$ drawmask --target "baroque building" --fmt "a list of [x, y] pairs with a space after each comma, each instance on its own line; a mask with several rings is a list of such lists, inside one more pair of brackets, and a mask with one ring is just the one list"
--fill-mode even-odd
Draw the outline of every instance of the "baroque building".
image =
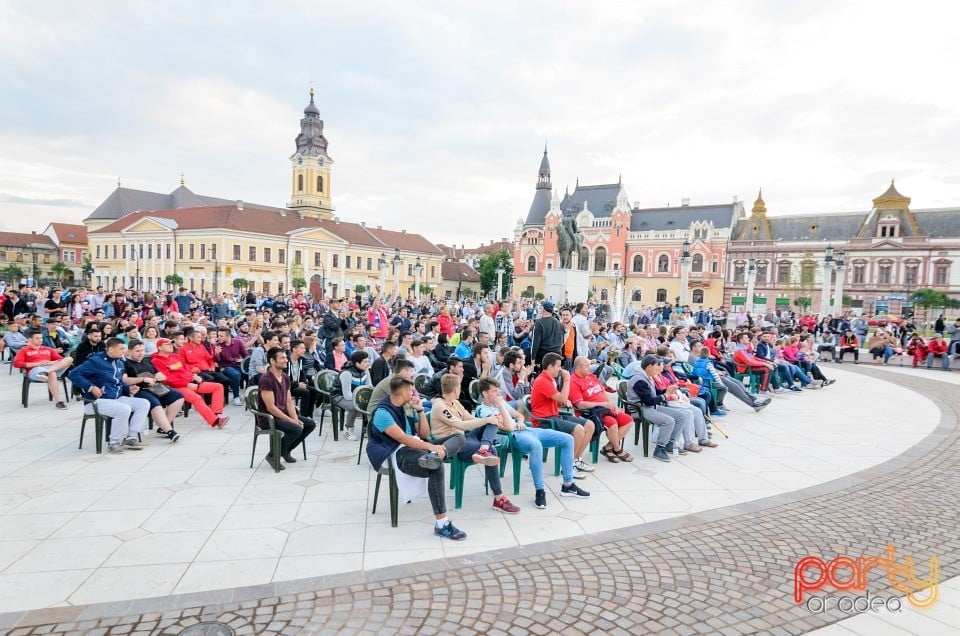
[[[514, 237], [514, 289], [527, 297], [545, 290], [544, 271], [558, 267], [557, 227], [565, 215], [573, 215], [585, 241], [573, 267], [590, 273], [590, 298], [601, 303], [614, 303], [617, 288], [624, 290], [624, 302], [638, 308], [667, 302], [676, 303], [680, 296], [683, 246], [689, 244], [689, 268], [686, 302], [692, 306], [719, 307], [724, 298], [723, 285], [727, 245], [733, 226], [745, 217], [743, 205], [737, 201], [727, 204], [692, 205], [685, 198], [680, 206], [641, 208], [637, 202], [631, 204], [621, 178], [612, 184], [580, 185], [579, 180], [571, 193], [568, 189], [561, 197], [553, 187], [548, 154], [546, 148], [540, 163], [533, 201], [526, 218], [518, 221]], [[571, 302], [587, 299], [569, 298]]]
[[284, 208], [195, 194], [183, 183], [168, 195], [118, 186], [86, 219], [94, 283], [109, 289], [129, 287], [152, 291], [169, 290], [168, 277], [179, 276], [186, 287], [199, 292], [226, 292], [236, 287], [266, 294], [284, 293], [293, 289], [296, 280], [314, 295], [345, 296], [381, 283], [390, 288], [398, 283], [403, 294], [413, 287], [439, 286], [444, 252], [419, 234], [343, 221], [334, 216], [331, 179], [333, 162], [328, 153], [328, 144], [312, 90], [295, 142], [296, 151], [291, 157], [291, 193], [288, 207]]
[[[960, 208], [910, 209], [911, 199], [901, 194], [892, 181], [889, 188], [873, 200], [869, 211], [863, 212], [769, 216], [762, 195], [758, 196], [750, 216], [737, 223], [729, 248], [726, 281], [725, 304], [734, 308], [751, 306], [746, 291], [750, 277], [755, 275], [752, 307], [756, 310], [787, 307], [796, 310], [806, 304], [796, 299], [809, 299], [810, 310], [823, 314], [837, 313], [832, 292], [826, 305], [821, 306], [821, 292], [825, 276], [829, 276], [831, 291], [840, 283], [842, 294], [850, 302], [843, 307], [867, 314], [898, 314], [911, 307], [912, 292], [921, 287], [934, 288], [960, 298], [960, 271], [953, 265], [960, 257]], [[824, 263], [828, 248], [833, 251], [833, 267], [825, 268]], [[843, 267], [837, 267], [842, 252]]]

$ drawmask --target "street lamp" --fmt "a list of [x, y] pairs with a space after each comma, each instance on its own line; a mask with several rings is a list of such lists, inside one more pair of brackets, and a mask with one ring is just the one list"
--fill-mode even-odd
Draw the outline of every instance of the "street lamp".
[[415, 281], [415, 297], [418, 304], [421, 300], [420, 293], [420, 278], [423, 271], [423, 266], [419, 255], [416, 259], [414, 267]]
[[754, 300], [754, 292], [756, 276], [756, 259], [752, 257], [748, 259], [747, 272], [747, 289], [746, 293], [747, 297], [746, 302], [747, 311], [752, 315], [755, 311]]
[[834, 294], [834, 310], [843, 314], [843, 288], [845, 272], [845, 263], [846, 253], [844, 249], [840, 249], [835, 265], [837, 272], [837, 279]]
[[208, 264], [213, 264], [213, 294], [216, 296], [218, 292], [218, 285], [219, 263], [217, 259], [212, 260], [208, 259], [204, 262]]
[[130, 243], [130, 252], [135, 264], [135, 276], [133, 282], [133, 286], [135, 290], [140, 290], [139, 276], [140, 272], [140, 255], [138, 252], [136, 243]]
[[394, 251], [393, 263], [394, 267], [395, 280], [395, 284], [398, 296], [400, 298], [400, 271], [402, 260], [400, 254], [400, 250], [398, 246]]
[[691, 245], [688, 238], [682, 243], [680, 294], [678, 297], [678, 305], [682, 307], [687, 304], [687, 298], [689, 281], [690, 261], [690, 251]]
[[833, 259], [834, 249], [831, 243], [827, 245], [823, 262], [823, 285], [821, 290], [820, 309], [820, 319], [826, 316], [829, 309], [828, 305], [830, 296], [831, 276], [831, 269], [833, 265]]
[[496, 270], [497, 278], [497, 299], [502, 301], [503, 297], [503, 289], [502, 285], [503, 277], [506, 271], [501, 263]]
[[381, 252], [380, 256], [378, 260], [378, 270], [380, 273], [380, 286], [381, 292], [384, 292], [385, 284], [385, 279], [389, 261], [387, 259], [385, 252]]

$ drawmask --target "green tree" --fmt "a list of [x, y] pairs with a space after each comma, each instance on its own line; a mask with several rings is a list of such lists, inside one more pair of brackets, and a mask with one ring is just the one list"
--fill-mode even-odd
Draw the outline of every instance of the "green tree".
[[545, 297], [544, 293], [537, 292], [533, 298], [537, 301], [542, 301]]
[[54, 276], [57, 282], [62, 285], [67, 273], [69, 270], [69, 266], [61, 261], [60, 260], [49, 268], [51, 272]]
[[82, 270], [81, 274], [81, 278], [85, 281], [90, 277], [90, 273], [93, 268], [92, 261], [89, 252], [83, 256], [81, 266]]
[[915, 305], [924, 308], [924, 321], [929, 320], [931, 309], [938, 309], [955, 308], [960, 306], [960, 301], [951, 297], [945, 292], [939, 291], [929, 288], [921, 288], [914, 291], [912, 298]]
[[172, 274], [165, 276], [164, 283], [172, 287], [183, 286], [183, 279], [180, 275], [176, 274]]
[[463, 288], [461, 291], [462, 298], [469, 299], [474, 297], [475, 293], [471, 288]]
[[498, 276], [496, 270], [501, 267], [505, 270], [503, 277], [503, 292], [510, 288], [510, 282], [513, 276], [513, 267], [511, 255], [505, 250], [496, 252], [485, 255], [479, 259], [476, 270], [480, 273], [480, 281], [481, 293], [486, 294], [492, 290], [496, 289]]
[[237, 277], [232, 280], [232, 287], [237, 290], [245, 289], [249, 289], [249, 283], [247, 279], [241, 277]]
[[527, 289], [526, 289], [521, 292], [521, 298], [531, 299], [534, 298], [534, 291]]
[[10, 264], [2, 270], [2, 272], [7, 283], [15, 286], [24, 276], [24, 272], [22, 268], [14, 264]]
[[355, 293], [360, 294], [364, 293], [364, 292], [368, 291], [368, 287], [364, 285], [360, 284], [359, 284], [354, 287], [354, 289]]
[[291, 279], [291, 283], [295, 290], [299, 291], [306, 287], [306, 282], [305, 278], [301, 277], [295, 277]]

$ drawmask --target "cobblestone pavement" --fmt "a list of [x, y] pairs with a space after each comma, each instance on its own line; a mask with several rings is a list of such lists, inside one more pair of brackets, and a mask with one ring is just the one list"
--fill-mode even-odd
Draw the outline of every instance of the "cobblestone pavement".
[[[871, 469], [829, 483], [769, 499], [613, 531], [470, 556], [238, 590], [219, 595], [162, 598], [84, 608], [54, 608], [29, 613], [16, 625], [0, 625], [11, 634], [174, 634], [208, 620], [226, 623], [238, 634], [324, 634], [329, 633], [472, 634], [627, 633], [694, 634], [800, 634], [847, 617], [837, 610], [818, 615], [793, 602], [793, 565], [800, 557], [882, 554], [889, 542], [918, 560], [918, 576], [925, 576], [928, 557], [939, 557], [941, 581], [960, 574], [960, 512], [954, 501], [960, 493], [960, 451], [956, 427], [960, 396], [952, 384], [905, 376], [896, 382], [932, 398], [942, 409], [941, 425], [928, 438], [903, 455]], [[870, 595], [896, 595], [878, 569], [870, 574]], [[861, 367], [857, 372], [888, 380], [877, 371]]]

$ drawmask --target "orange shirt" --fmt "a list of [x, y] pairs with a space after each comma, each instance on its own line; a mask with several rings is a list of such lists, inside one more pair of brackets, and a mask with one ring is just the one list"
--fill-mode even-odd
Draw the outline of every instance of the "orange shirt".
[[566, 360], [574, 357], [576, 344], [576, 329], [571, 325], [566, 332], [566, 337], [563, 346], [563, 355]]

